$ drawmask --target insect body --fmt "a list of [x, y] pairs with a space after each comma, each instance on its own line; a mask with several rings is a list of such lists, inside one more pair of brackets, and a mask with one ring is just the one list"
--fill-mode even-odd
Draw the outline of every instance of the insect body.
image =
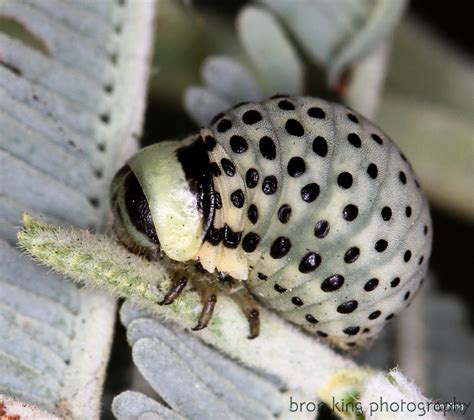
[[215, 118], [210, 127], [184, 139], [156, 144], [139, 151], [115, 177], [111, 190], [117, 236], [130, 248], [154, 255], [159, 250], [175, 261], [198, 261], [204, 270], [242, 283], [260, 302], [278, 312], [287, 319], [343, 348], [353, 347], [370, 339], [413, 298], [423, 280], [431, 248], [431, 224], [428, 206], [409, 163], [389, 138], [365, 118], [340, 105], [309, 97], [275, 97], [263, 103], [242, 104]]

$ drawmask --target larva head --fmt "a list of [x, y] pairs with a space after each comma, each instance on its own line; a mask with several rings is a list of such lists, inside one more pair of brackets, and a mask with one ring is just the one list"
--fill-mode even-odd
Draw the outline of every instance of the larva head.
[[153, 256], [162, 251], [170, 258], [177, 261], [186, 261], [193, 258], [198, 251], [204, 234], [203, 212], [199, 202], [199, 191], [193, 190], [193, 184], [183, 168], [181, 151], [190, 147], [191, 140], [169, 141], [156, 144], [140, 150], [118, 171], [111, 184], [110, 196], [114, 217], [114, 229], [120, 241], [131, 250]]

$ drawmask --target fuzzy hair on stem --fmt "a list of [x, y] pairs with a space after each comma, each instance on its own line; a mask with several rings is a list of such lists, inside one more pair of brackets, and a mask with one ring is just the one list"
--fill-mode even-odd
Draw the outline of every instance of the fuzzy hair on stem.
[[[246, 365], [279, 377], [287, 385], [289, 390], [297, 390], [311, 399], [318, 398], [331, 406], [333, 402], [333, 397], [362, 400], [368, 395], [380, 395], [391, 394], [389, 389], [373, 389], [365, 387], [378, 372], [358, 366], [350, 359], [337, 354], [326, 345], [306, 334], [268, 310], [261, 308], [261, 331], [259, 337], [253, 340], [247, 340], [248, 324], [238, 308], [228, 297], [220, 296], [212, 319], [207, 328], [197, 333], [203, 341]], [[166, 306], [159, 305], [171, 283], [165, 268], [156, 262], [151, 262], [130, 253], [112, 237], [74, 228], [63, 228], [38, 221], [24, 213], [23, 220], [24, 228], [17, 234], [21, 247], [39, 262], [83, 285], [107, 291], [116, 297], [124, 297], [155, 315], [172, 322], [181, 328], [189, 330], [196, 322], [202, 305], [197, 293], [186, 289], [173, 304]], [[414, 395], [405, 395], [406, 401], [419, 401], [424, 398], [416, 387], [406, 388]], [[356, 413], [345, 412], [341, 414], [346, 418], [355, 418]], [[392, 381], [385, 381], [385, 388], [398, 386]]]

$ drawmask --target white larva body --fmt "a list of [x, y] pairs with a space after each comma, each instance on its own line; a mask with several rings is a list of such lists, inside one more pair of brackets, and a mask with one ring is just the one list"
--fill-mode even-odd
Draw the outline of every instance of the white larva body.
[[[198, 260], [206, 270], [222, 272], [243, 281], [262, 304], [278, 312], [287, 319], [345, 349], [366, 343], [413, 298], [423, 280], [431, 250], [431, 223], [428, 205], [411, 167], [394, 143], [368, 120], [346, 107], [311, 97], [275, 97], [263, 103], [242, 104], [216, 117], [211, 126], [176, 143], [178, 159], [187, 177], [196, 150], [203, 154], [209, 168], [203, 168], [212, 198], [207, 207], [201, 239], [195, 241], [191, 260]], [[194, 144], [194, 150], [183, 160], [179, 152]], [[143, 175], [137, 175], [147, 196]], [[162, 214], [164, 210], [151, 208], [151, 214]], [[201, 191], [201, 200], [207, 196]]]

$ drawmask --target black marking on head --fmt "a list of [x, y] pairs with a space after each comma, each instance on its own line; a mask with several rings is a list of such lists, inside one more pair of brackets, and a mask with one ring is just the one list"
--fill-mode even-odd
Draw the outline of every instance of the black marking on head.
[[181, 164], [192, 193], [196, 196], [198, 209], [203, 213], [203, 229], [206, 233], [213, 222], [217, 201], [212, 178], [211, 166], [207, 150], [209, 148], [201, 137], [199, 137], [189, 145], [177, 149], [176, 153], [178, 160]]
[[[158, 239], [153, 221], [146, 197], [140, 184], [137, 178], [128, 165], [124, 165], [126, 169], [130, 170], [123, 183], [125, 205], [130, 220], [137, 230], [146, 235], [150, 240], [156, 244], [159, 244]], [[119, 173], [124, 169], [122, 168]]]

